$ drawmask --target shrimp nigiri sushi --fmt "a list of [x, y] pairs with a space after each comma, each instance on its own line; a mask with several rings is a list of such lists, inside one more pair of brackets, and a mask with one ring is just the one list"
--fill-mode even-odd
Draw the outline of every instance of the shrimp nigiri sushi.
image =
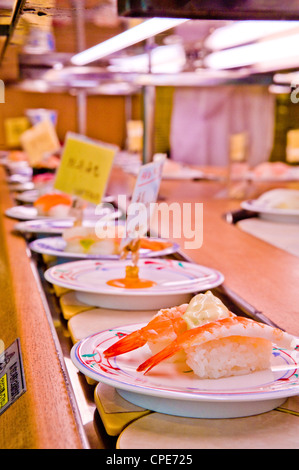
[[[153, 355], [161, 350], [181, 334], [187, 330], [217, 319], [229, 317], [233, 315], [221, 301], [218, 297], [214, 296], [211, 291], [207, 291], [205, 294], [201, 293], [194, 296], [188, 304], [184, 304], [177, 306], [159, 310], [153, 317], [147, 325], [122, 338], [104, 351], [105, 357], [113, 357], [139, 348], [147, 344]], [[181, 360], [185, 357], [183, 352], [174, 356], [174, 361]]]
[[72, 198], [66, 194], [53, 193], [55, 194], [45, 194], [39, 197], [34, 203], [34, 207], [37, 209], [38, 215], [44, 216], [57, 217], [63, 218], [68, 216], [72, 203]]
[[142, 363], [136, 370], [146, 373], [161, 362], [184, 349], [187, 364], [200, 379], [214, 379], [251, 373], [255, 371], [268, 369], [271, 365], [271, 358], [273, 345], [284, 348], [293, 349], [297, 346], [298, 341], [295, 337], [276, 328], [243, 317], [233, 316], [210, 322], [198, 327], [187, 330], [162, 350]]

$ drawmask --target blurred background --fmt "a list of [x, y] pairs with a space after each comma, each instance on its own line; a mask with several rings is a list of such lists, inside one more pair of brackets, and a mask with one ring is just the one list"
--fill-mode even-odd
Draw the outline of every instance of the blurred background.
[[[52, 109], [56, 111], [56, 128], [59, 139], [63, 143], [67, 131], [73, 131], [107, 142], [117, 144], [121, 149], [138, 150], [146, 144], [139, 138], [145, 125], [152, 140], [150, 154], [165, 152], [174, 160], [197, 165], [226, 165], [228, 160], [228, 138], [231, 134], [246, 133], [249, 139], [249, 161], [253, 166], [265, 161], [286, 161], [287, 132], [298, 127], [299, 105], [291, 97], [292, 91], [296, 90], [296, 70], [299, 66], [299, 57], [285, 41], [280, 47], [272, 40], [290, 40], [294, 47], [298, 41], [299, 25], [292, 13], [293, 1], [284, 8], [284, 21], [259, 22], [260, 29], [250, 16], [244, 23], [241, 13], [232, 19], [224, 19], [214, 14], [212, 18], [192, 18], [155, 36], [83, 65], [76, 65], [71, 61], [74, 55], [142, 23], [141, 15], [155, 16], [155, 12], [138, 11], [134, 18], [131, 11], [120, 11], [124, 2], [113, 0], [40, 0], [32, 1], [0, 0], [1, 20], [1, 55], [0, 76], [5, 86], [5, 103], [0, 104], [0, 149], [17, 148], [16, 143], [10, 139], [9, 120], [26, 116], [28, 109]], [[242, 49], [249, 46], [262, 48], [250, 50]], [[187, 6], [195, 2], [180, 2]], [[177, 2], [163, 2], [167, 6]], [[262, 49], [269, 42], [269, 50]], [[20, 125], [27, 125], [22, 119]], [[234, 56], [227, 54], [233, 50]]]

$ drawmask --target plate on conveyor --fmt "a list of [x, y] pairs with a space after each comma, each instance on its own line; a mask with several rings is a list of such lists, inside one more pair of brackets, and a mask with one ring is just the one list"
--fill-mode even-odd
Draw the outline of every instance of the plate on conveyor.
[[[50, 219], [50, 217], [39, 215], [37, 209], [33, 206], [17, 205], [6, 210], [5, 213], [6, 216], [19, 220], [25, 220]], [[105, 206], [99, 210], [97, 208], [96, 212], [89, 209], [84, 211], [83, 217], [89, 219], [98, 220], [104, 216], [108, 216], [114, 219], [119, 217], [122, 215], [121, 211], [115, 209], [111, 206]], [[63, 217], [63, 219], [67, 219], [74, 220], [74, 217]], [[56, 218], [51, 217], [52, 221]], [[57, 216], [56, 220], [60, 219]]]
[[265, 192], [259, 198], [245, 201], [241, 203], [241, 208], [257, 213], [262, 219], [283, 223], [299, 223], [299, 190], [295, 190], [284, 188], [282, 189], [276, 189]]
[[139, 278], [151, 282], [151, 287], [133, 288], [119, 287], [106, 283], [119, 279], [125, 278], [126, 268], [131, 262], [119, 260], [115, 261], [83, 260], [61, 264], [52, 267], [45, 272], [45, 277], [48, 282], [75, 291], [78, 300], [88, 305], [113, 309], [134, 310], [151, 310], [166, 308], [170, 305], [178, 305], [189, 301], [193, 293], [210, 289], [218, 286], [223, 283], [224, 277], [220, 272], [207, 267], [191, 263], [168, 259], [152, 258], [139, 259], [138, 265], [139, 269]]
[[158, 412], [172, 415], [199, 418], [233, 418], [253, 415], [269, 411], [281, 405], [288, 397], [298, 395], [299, 391], [299, 353], [297, 349], [290, 351], [273, 347], [271, 363], [271, 368], [244, 375], [215, 379], [201, 379], [195, 375], [185, 362], [161, 362], [146, 375], [142, 372], [137, 372], [137, 367], [152, 355], [147, 345], [133, 351], [111, 358], [105, 358], [102, 352], [122, 337], [144, 326], [139, 323], [106, 330], [87, 337], [74, 345], [71, 351], [71, 359], [80, 372], [98, 382], [102, 382], [115, 388], [122, 397], [132, 403], [143, 408]]
[[[74, 227], [74, 220], [70, 219], [62, 219], [52, 218], [48, 217], [50, 218], [45, 218], [25, 221], [17, 223], [14, 228], [15, 230], [25, 234], [54, 234], [58, 235], [62, 234], [64, 230]], [[95, 227], [95, 220], [84, 219], [81, 225], [88, 227]]]
[[[50, 237], [37, 239], [30, 243], [29, 246], [32, 251], [52, 256], [67, 258], [92, 259], [102, 259], [119, 260], [119, 254], [107, 253], [108, 247], [105, 239], [101, 240], [104, 242], [104, 246], [99, 249], [104, 250], [100, 253], [70, 251], [66, 250], [67, 244], [63, 237]], [[146, 240], [149, 247], [147, 248], [141, 248], [139, 252], [140, 257], [157, 257], [169, 255], [177, 251], [179, 247], [179, 245], [157, 238], [149, 238], [144, 240]], [[150, 249], [150, 243], [155, 249]]]

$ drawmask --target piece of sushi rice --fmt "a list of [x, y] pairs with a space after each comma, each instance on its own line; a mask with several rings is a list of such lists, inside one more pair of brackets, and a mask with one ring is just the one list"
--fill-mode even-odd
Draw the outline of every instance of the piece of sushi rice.
[[63, 218], [68, 217], [70, 210], [70, 206], [65, 204], [56, 204], [58, 205], [54, 206], [47, 211], [46, 212], [42, 210], [39, 211], [41, 215], [46, 215], [50, 217], [52, 217]]
[[196, 375], [202, 379], [214, 379], [247, 374], [260, 370], [264, 370], [270, 368], [272, 351], [273, 346], [271, 341], [261, 338], [235, 336], [231, 336], [207, 342], [199, 346], [193, 346], [185, 350], [186, 352], [186, 364], [193, 370]]

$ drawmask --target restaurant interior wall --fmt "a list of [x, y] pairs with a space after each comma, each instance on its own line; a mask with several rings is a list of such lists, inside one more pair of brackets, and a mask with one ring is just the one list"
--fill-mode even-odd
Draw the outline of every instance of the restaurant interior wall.
[[[4, 120], [9, 117], [18, 117], [24, 115], [26, 108], [55, 108], [58, 112], [57, 132], [60, 142], [64, 142], [66, 131], [78, 131], [76, 97], [69, 93], [37, 93], [21, 91], [6, 85], [5, 90], [5, 104], [0, 104], [0, 149], [6, 148]], [[116, 144], [123, 150], [126, 145], [126, 118], [125, 107], [126, 98], [122, 96], [109, 96], [100, 95], [87, 97], [86, 134], [90, 137]], [[280, 95], [276, 96], [275, 120], [275, 134], [273, 148], [269, 160], [285, 160], [285, 152], [286, 132], [291, 128], [297, 128], [299, 120], [299, 106], [290, 102], [289, 96]], [[165, 152], [171, 154], [169, 139], [174, 88], [170, 87], [158, 87], [156, 91], [155, 136], [155, 152]], [[54, 23], [53, 28], [55, 39], [55, 48], [56, 52], [72, 53], [77, 51], [76, 31], [74, 21], [68, 17], [66, 20], [60, 19]], [[114, 22], [100, 27], [90, 21], [86, 25], [84, 39], [87, 48], [121, 31], [123, 27], [121, 20], [116, 18]], [[0, 68], [1, 78], [6, 83], [18, 73], [16, 61], [17, 57], [16, 48], [10, 47], [7, 51], [4, 61]], [[132, 96], [132, 119], [142, 119], [142, 96], [138, 94]]]
[[[76, 97], [66, 93], [36, 93], [20, 91], [13, 88], [7, 88], [5, 91], [5, 104], [0, 105], [0, 118], [1, 122], [0, 131], [0, 142], [1, 148], [5, 148], [6, 144], [4, 125], [4, 120], [8, 118], [24, 116], [26, 108], [48, 108], [57, 110], [58, 114], [57, 125], [57, 134], [60, 141], [63, 142], [67, 131], [78, 132], [77, 118]], [[86, 133], [89, 137], [105, 141], [123, 147], [125, 140], [125, 101], [123, 96], [88, 96], [87, 101], [86, 126]], [[138, 98], [136, 98], [136, 108], [138, 108]]]
[[275, 120], [274, 139], [272, 152], [270, 157], [270, 161], [286, 161], [286, 154], [287, 134], [289, 130], [295, 129], [299, 129], [299, 104], [294, 102], [290, 98], [290, 94], [286, 93], [276, 95]]
[[[7, 49], [5, 57], [0, 69], [1, 78], [7, 85], [5, 91], [5, 103], [0, 108], [0, 149], [6, 148], [4, 121], [7, 118], [23, 116], [27, 108], [52, 108], [58, 110], [57, 131], [58, 137], [63, 143], [67, 131], [78, 132], [76, 97], [71, 93], [42, 93], [26, 92], [9, 86], [10, 81], [15, 81], [19, 78], [18, 59], [18, 54], [22, 52], [23, 38], [20, 43], [12, 45]], [[143, 110], [142, 95], [138, 93], [128, 97], [120, 95], [88, 95], [86, 102], [86, 133], [89, 137], [118, 145], [121, 149], [125, 149], [127, 140], [126, 129], [126, 100], [130, 100], [131, 119], [142, 120]], [[155, 127], [155, 152], [169, 152], [169, 130], [171, 114], [173, 87], [158, 87], [157, 92]], [[60, 53], [75, 53], [78, 47], [74, 19], [69, 17], [60, 18], [53, 25], [55, 52]], [[116, 18], [105, 26], [102, 23], [100, 27], [92, 22], [88, 21], [85, 26], [84, 39], [85, 46], [89, 47], [122, 31], [123, 27], [121, 20]]]
[[[10, 118], [24, 116], [26, 108], [49, 108], [58, 110], [57, 131], [59, 140], [63, 142], [67, 131], [78, 132], [76, 97], [71, 93], [58, 93], [54, 92], [48, 93], [36, 93], [19, 90], [9, 85], [13, 81], [17, 81], [20, 75], [18, 64], [18, 55], [23, 52], [26, 36], [24, 32], [26, 28], [23, 23], [17, 32], [18, 36], [6, 51], [5, 57], [0, 67], [0, 78], [4, 81], [5, 89], [5, 103], [0, 105], [0, 149], [6, 148], [4, 120]], [[86, 134], [90, 137], [119, 145], [122, 149], [125, 144], [126, 135], [125, 116], [125, 96], [109, 96], [99, 95], [97, 96], [88, 96], [87, 101], [86, 124]], [[55, 53], [76, 53], [78, 49], [75, 24], [73, 15], [68, 14], [55, 20], [52, 30], [54, 35]], [[87, 22], [84, 33], [84, 42], [87, 47], [112, 36], [123, 30], [122, 22], [117, 20], [105, 26], [99, 27], [91, 22]], [[140, 100], [138, 96], [132, 98], [132, 118], [140, 119]], [[31, 15], [30, 20], [35, 19], [37, 26], [41, 24], [40, 18]]]

